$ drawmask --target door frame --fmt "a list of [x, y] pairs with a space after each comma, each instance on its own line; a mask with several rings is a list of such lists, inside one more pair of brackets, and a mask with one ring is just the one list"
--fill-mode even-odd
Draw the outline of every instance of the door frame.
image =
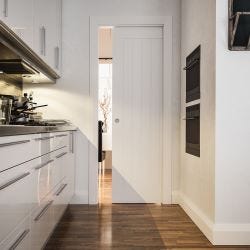
[[90, 66], [89, 85], [90, 103], [89, 112], [90, 116], [89, 118], [92, 125], [91, 132], [93, 140], [92, 141], [93, 146], [89, 147], [89, 170], [88, 174], [89, 180], [89, 204], [98, 204], [98, 147], [97, 149], [98, 142], [97, 138], [98, 132], [98, 128], [97, 124], [98, 120], [98, 91], [99, 87], [98, 68], [98, 31], [100, 27], [105, 26], [161, 26], [163, 29], [163, 107], [163, 145], [162, 188], [162, 204], [172, 204], [172, 181], [173, 165], [172, 148], [174, 147], [173, 134], [174, 129], [173, 122], [173, 111], [174, 109], [172, 101], [173, 77], [173, 68], [172, 64], [173, 60], [172, 16], [137, 16], [133, 17], [129, 16], [91, 16], [89, 20], [90, 26], [90, 38], [89, 43], [90, 51], [89, 60]]

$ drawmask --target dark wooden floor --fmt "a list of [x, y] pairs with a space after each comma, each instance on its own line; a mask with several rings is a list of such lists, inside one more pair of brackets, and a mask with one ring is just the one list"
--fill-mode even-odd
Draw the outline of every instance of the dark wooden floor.
[[135, 205], [121, 204], [111, 204], [111, 173], [106, 173], [105, 177], [101, 178], [101, 185], [100, 206], [76, 205], [70, 205], [47, 245], [45, 249], [75, 249], [98, 250], [96, 249], [110, 250], [114, 249], [121, 250], [154, 250], [175, 249], [179, 248], [186, 249], [250, 249], [250, 247], [213, 247], [206, 238], [181, 208], [177, 205], [165, 206], [133, 204]]

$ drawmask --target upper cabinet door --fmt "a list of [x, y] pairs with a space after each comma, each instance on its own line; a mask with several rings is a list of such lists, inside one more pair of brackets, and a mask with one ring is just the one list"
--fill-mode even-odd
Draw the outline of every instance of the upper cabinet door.
[[33, 0], [1, 0], [0, 3], [0, 16], [1, 20], [5, 22], [9, 27], [13, 29], [16, 33], [18, 35], [32, 48], [33, 46]]
[[61, 70], [61, 26], [62, 4], [62, 0], [34, 0], [34, 50], [53, 68], [56, 72], [60, 74]]

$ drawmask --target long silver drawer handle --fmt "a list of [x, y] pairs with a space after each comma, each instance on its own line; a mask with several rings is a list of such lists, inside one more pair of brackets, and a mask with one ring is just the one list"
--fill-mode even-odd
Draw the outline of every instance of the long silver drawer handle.
[[34, 140], [38, 141], [49, 140], [54, 138], [54, 136], [51, 136], [49, 137], [37, 138]]
[[69, 135], [67, 134], [63, 134], [61, 135], [57, 135], [54, 137], [65, 137]]
[[57, 45], [57, 47], [55, 47], [55, 68], [58, 69], [59, 69], [60, 54], [60, 49]]
[[49, 164], [53, 162], [55, 160], [50, 160], [46, 162], [36, 167], [35, 166], [35, 170], [38, 170], [42, 168], [47, 166]]
[[57, 196], [59, 196], [67, 186], [69, 184], [63, 184], [55, 194]]
[[41, 55], [45, 56], [46, 54], [46, 29], [44, 26], [40, 28], [41, 38], [41, 52], [40, 50]]
[[4, 17], [8, 17], [8, 4], [9, 6], [8, 0], [4, 0]]
[[34, 221], [39, 221], [41, 218], [46, 212], [52, 204], [53, 202], [53, 200], [52, 200], [48, 202], [40, 212], [35, 218]]
[[26, 172], [28, 173], [25, 173], [11, 180], [0, 186], [0, 191], [6, 188], [19, 181], [23, 179], [29, 175], [30, 175], [30, 172]]
[[23, 241], [25, 237], [29, 234], [30, 230], [28, 229], [26, 229], [18, 238], [9, 249], [9, 250], [13, 250], [17, 248], [19, 244]]
[[65, 153], [62, 153], [56, 156], [57, 160], [58, 159], [62, 157], [67, 154], [67, 152], [63, 152]]
[[28, 143], [31, 141], [29, 140], [24, 140], [20, 141], [12, 142], [0, 144], [0, 147], [6, 147], [16, 145]]

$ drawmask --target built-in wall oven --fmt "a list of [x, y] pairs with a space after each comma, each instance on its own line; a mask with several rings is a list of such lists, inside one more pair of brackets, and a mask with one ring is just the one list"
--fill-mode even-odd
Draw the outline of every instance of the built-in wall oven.
[[186, 152], [195, 156], [201, 157], [200, 156], [200, 104], [196, 104], [188, 107], [186, 107]]
[[183, 69], [186, 70], [186, 101], [187, 103], [195, 100], [200, 99], [200, 62], [201, 48], [199, 45], [186, 59], [186, 67]]

